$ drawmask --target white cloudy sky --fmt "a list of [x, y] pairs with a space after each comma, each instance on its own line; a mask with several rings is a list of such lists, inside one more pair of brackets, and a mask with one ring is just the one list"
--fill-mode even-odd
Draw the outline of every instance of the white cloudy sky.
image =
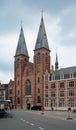
[[56, 47], [57, 49], [58, 54], [59, 66], [60, 68], [72, 66], [76, 66], [76, 20], [76, 0], [0, 0], [0, 82], [4, 83], [8, 83], [10, 79], [14, 79], [14, 57], [18, 41], [20, 30], [21, 25], [21, 21], [23, 21], [23, 28], [26, 42], [30, 58], [30, 61], [33, 61], [33, 52], [35, 45], [39, 27], [41, 18], [41, 11], [43, 7], [44, 12], [43, 17], [44, 15], [44, 20], [46, 31], [50, 49], [51, 51], [51, 58], [52, 56], [51, 62], [54, 66], [56, 54]]

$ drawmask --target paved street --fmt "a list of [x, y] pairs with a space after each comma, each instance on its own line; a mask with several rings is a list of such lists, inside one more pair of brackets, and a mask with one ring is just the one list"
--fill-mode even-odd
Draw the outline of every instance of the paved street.
[[[23, 129], [30, 130], [65, 130], [63, 129], [68, 130], [76, 130], [76, 120], [66, 120], [66, 118], [62, 118], [58, 117], [60, 118], [57, 117], [57, 113], [53, 111], [54, 112], [48, 111], [47, 113], [47, 111], [43, 114], [39, 111], [33, 111], [17, 110], [13, 110], [12, 112], [13, 118], [0, 118], [0, 130], [25, 130]], [[57, 112], [60, 113], [62, 112]], [[62, 115], [64, 114], [63, 112]], [[56, 119], [55, 117], [56, 114]]]

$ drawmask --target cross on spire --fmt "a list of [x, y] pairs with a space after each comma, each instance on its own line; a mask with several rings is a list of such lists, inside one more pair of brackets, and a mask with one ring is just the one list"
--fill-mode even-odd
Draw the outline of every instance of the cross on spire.
[[43, 18], [43, 12], [44, 12], [42, 7], [41, 14]]
[[21, 19], [21, 27], [23, 27], [23, 21]]

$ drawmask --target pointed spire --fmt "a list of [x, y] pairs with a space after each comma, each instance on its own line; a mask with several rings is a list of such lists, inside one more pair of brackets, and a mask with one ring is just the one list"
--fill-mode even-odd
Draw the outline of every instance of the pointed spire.
[[21, 54], [26, 56], [29, 57], [26, 44], [25, 40], [22, 26], [21, 27], [19, 38], [17, 47], [15, 56], [21, 55]]
[[35, 47], [35, 50], [39, 49], [44, 48], [48, 50], [50, 50], [49, 47], [46, 33], [44, 24], [43, 15], [43, 11], [42, 14], [41, 21], [38, 34]]
[[41, 17], [43, 17], [43, 9], [42, 7], [41, 13]]
[[55, 66], [55, 70], [57, 70], [59, 66], [58, 61], [58, 56], [56, 51], [56, 57]]

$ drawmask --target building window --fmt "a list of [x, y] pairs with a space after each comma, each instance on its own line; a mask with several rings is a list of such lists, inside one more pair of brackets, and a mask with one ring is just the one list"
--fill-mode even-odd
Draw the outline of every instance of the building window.
[[48, 64], [48, 54], [46, 53], [45, 59], [45, 63]]
[[12, 94], [12, 89], [10, 89], [9, 92], [9, 94]]
[[52, 91], [51, 93], [51, 97], [55, 97], [55, 91]]
[[56, 107], [56, 100], [51, 100], [51, 107]]
[[55, 80], [59, 80], [60, 79], [60, 75], [56, 75], [55, 78]]
[[37, 58], [37, 64], [40, 64], [41, 61], [40, 57], [40, 53], [38, 53]]
[[64, 82], [61, 82], [60, 84], [60, 88], [64, 88]]
[[55, 84], [51, 84], [51, 88], [55, 88]]
[[27, 79], [25, 86], [25, 95], [31, 95], [31, 82], [28, 80]]
[[76, 73], [74, 73], [74, 77], [76, 77]]
[[40, 78], [38, 76], [38, 83], [40, 83]]
[[40, 89], [38, 87], [38, 95], [40, 93]]
[[46, 89], [48, 89], [48, 85], [46, 83], [45, 88]]
[[37, 98], [37, 103], [41, 103], [41, 99], [39, 95]]
[[20, 92], [18, 89], [18, 94], [19, 96]]
[[69, 96], [74, 96], [74, 90], [69, 90]]
[[59, 107], [64, 107], [65, 105], [64, 99], [63, 99], [59, 101]]
[[64, 79], [66, 79], [70, 78], [70, 74], [64, 74]]
[[27, 63], [26, 58], [24, 61], [24, 67], [25, 67]]
[[45, 91], [45, 97], [48, 97], [48, 91]]
[[70, 81], [72, 82], [69, 82], [69, 87], [74, 87], [74, 81]]
[[69, 107], [74, 107], [74, 99], [69, 99], [68, 103]]
[[18, 87], [19, 85], [19, 79], [18, 81]]
[[17, 68], [20, 68], [20, 59], [18, 59], [17, 62]]
[[45, 107], [48, 107], [48, 99], [46, 99], [45, 102]]
[[20, 98], [18, 96], [17, 100], [17, 104], [20, 104]]
[[60, 91], [60, 97], [63, 97], [64, 95], [64, 91]]

